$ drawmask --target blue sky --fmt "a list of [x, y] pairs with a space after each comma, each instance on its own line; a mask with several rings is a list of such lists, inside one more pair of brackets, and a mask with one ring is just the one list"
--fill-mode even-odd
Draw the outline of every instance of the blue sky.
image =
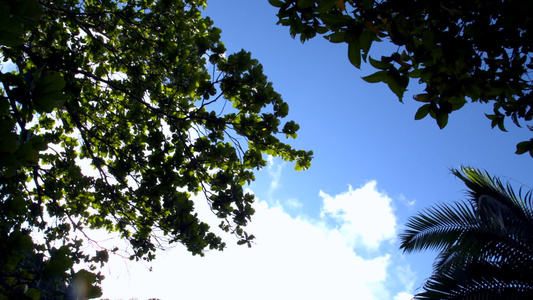
[[[245, 49], [263, 64], [265, 73], [290, 107], [289, 118], [300, 124], [298, 139], [289, 141], [294, 147], [313, 150], [316, 155], [310, 170], [295, 172], [293, 164], [271, 159], [268, 167], [256, 173], [257, 180], [249, 187], [257, 197], [257, 213], [248, 229], [257, 237], [257, 244], [250, 249], [235, 245], [231, 237], [226, 238], [229, 246], [224, 252], [210, 252], [204, 257], [193, 257], [180, 246], [162, 253], [153, 264], [133, 263], [115, 257], [104, 273], [108, 278], [104, 283], [104, 297], [119, 299], [158, 297], [164, 299], [322, 299], [408, 299], [430, 274], [434, 253], [402, 254], [398, 249], [397, 235], [408, 218], [429, 205], [464, 199], [464, 186], [448, 170], [463, 165], [481, 168], [518, 184], [532, 187], [533, 158], [514, 154], [516, 143], [530, 138], [531, 133], [508, 122], [506, 133], [490, 128], [490, 121], [483, 115], [491, 111], [490, 105], [470, 104], [451, 115], [448, 126], [441, 131], [432, 118], [414, 121], [414, 115], [419, 105], [411, 97], [422, 89], [413, 81], [402, 105], [385, 84], [368, 84], [360, 78], [374, 71], [365, 65], [360, 71], [349, 63], [346, 44], [330, 44], [320, 36], [304, 44], [291, 38], [287, 27], [276, 26], [276, 10], [265, 0], [212, 0], [205, 12], [222, 31], [222, 40], [230, 53]], [[213, 219], [202, 199], [198, 199], [198, 212], [209, 219]], [[380, 51], [391, 46], [384, 43], [371, 49], [371, 55], [378, 58]]]

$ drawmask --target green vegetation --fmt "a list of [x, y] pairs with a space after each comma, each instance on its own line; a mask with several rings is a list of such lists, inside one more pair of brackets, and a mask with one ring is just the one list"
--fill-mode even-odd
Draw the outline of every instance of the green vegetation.
[[[203, 0], [125, 0], [121, 1], [101, 0], [74, 1], [0, 0], [0, 46], [3, 63], [0, 75], [0, 299], [62, 299], [69, 293], [82, 297], [97, 297], [102, 294], [98, 284], [104, 277], [96, 271], [108, 260], [110, 248], [86, 254], [80, 238], [88, 228], [116, 232], [132, 246], [131, 259], [154, 260], [156, 249], [175, 242], [183, 244], [193, 254], [202, 255], [206, 248], [222, 250], [226, 244], [195, 213], [192, 195], [203, 194], [224, 231], [236, 234], [240, 244], [250, 244], [254, 237], [243, 230], [253, 214], [253, 196], [243, 192], [243, 186], [255, 179], [252, 171], [266, 166], [262, 154], [267, 153], [295, 163], [298, 170], [309, 168], [312, 152], [294, 149], [279, 138], [295, 138], [299, 126], [292, 121], [281, 123], [288, 114], [288, 107], [262, 72], [262, 66], [245, 50], [225, 57], [225, 47], [219, 40], [221, 30], [212, 26], [212, 21], [202, 17], [199, 8], [206, 6]], [[81, 263], [89, 264], [88, 270], [78, 270]]]
[[[429, 115], [435, 119], [440, 128], [446, 127], [450, 113], [461, 108], [468, 101], [494, 104], [493, 114], [486, 116], [491, 120], [491, 125], [505, 131], [504, 120], [510, 119], [518, 126], [526, 125], [532, 131], [533, 108], [532, 81], [530, 74], [533, 69], [532, 55], [533, 51], [533, 2], [515, 1], [466, 1], [444, 0], [439, 1], [353, 0], [268, 0], [272, 5], [279, 8], [279, 24], [290, 27], [290, 34], [304, 42], [320, 34], [333, 43], [346, 43], [348, 47], [348, 58], [355, 67], [360, 68], [362, 61], [369, 62], [378, 72], [362, 78], [371, 83], [385, 82], [401, 101], [411, 78], [417, 79], [424, 87], [424, 93], [415, 95], [414, 99], [422, 103], [414, 119], [421, 119]], [[369, 56], [372, 43], [385, 41], [391, 42], [398, 47], [391, 53], [378, 58]], [[518, 144], [516, 154], [529, 152], [533, 158], [533, 139]]]
[[424, 285], [424, 291], [416, 295], [416, 299], [531, 299], [533, 295], [533, 221], [533, 191], [529, 191], [523, 195], [515, 193], [509, 184], [505, 185], [497, 178], [491, 177], [486, 173], [470, 168], [463, 168], [461, 172], [454, 170], [454, 174], [468, 186], [468, 200], [451, 204], [441, 204], [423, 211], [408, 221], [406, 230], [400, 235], [401, 247], [405, 252], [432, 250], [439, 251], [434, 267], [433, 273]]

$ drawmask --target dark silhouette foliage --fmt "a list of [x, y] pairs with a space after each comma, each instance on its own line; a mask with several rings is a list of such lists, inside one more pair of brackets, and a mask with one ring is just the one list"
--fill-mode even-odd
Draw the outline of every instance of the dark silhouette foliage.
[[[348, 59], [358, 69], [362, 62], [369, 62], [378, 72], [362, 78], [371, 83], [385, 82], [401, 101], [411, 79], [415, 79], [424, 86], [424, 93], [415, 95], [414, 99], [422, 104], [414, 118], [421, 119], [428, 115], [435, 119], [439, 127], [443, 128], [447, 125], [449, 114], [459, 109], [469, 101], [494, 104], [493, 114], [487, 115], [493, 126], [505, 131], [504, 120], [510, 119], [518, 126], [526, 125], [532, 131], [533, 107], [532, 81], [533, 61], [533, 2], [510, 0], [506, 1], [492, 0], [482, 1], [466, 0], [462, 1], [450, 0], [433, 1], [429, 0], [409, 0], [405, 1], [391, 0], [378, 1], [370, 0], [268, 0], [272, 5], [278, 8], [279, 24], [290, 27], [290, 34], [304, 42], [320, 34], [333, 43], [346, 43], [348, 47]], [[370, 56], [371, 45], [380, 42], [390, 42], [398, 47], [389, 54], [378, 58]], [[520, 154], [529, 152], [533, 158], [533, 139], [518, 143], [516, 153]]]
[[441, 204], [425, 210], [410, 219], [406, 225], [407, 229], [400, 235], [401, 249], [408, 253], [416, 251], [437, 250], [439, 253], [434, 263], [433, 273], [423, 287], [424, 291], [415, 295], [416, 299], [531, 299], [533, 295], [533, 206], [532, 191], [515, 193], [510, 185], [505, 185], [497, 178], [491, 177], [486, 173], [472, 168], [464, 168], [460, 171], [456, 170], [452, 172], [468, 186], [467, 201], [450, 204]]

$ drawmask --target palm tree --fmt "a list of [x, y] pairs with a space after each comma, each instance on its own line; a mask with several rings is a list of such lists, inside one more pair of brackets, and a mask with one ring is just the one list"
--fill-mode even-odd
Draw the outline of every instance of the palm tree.
[[425, 210], [409, 219], [406, 230], [400, 235], [401, 244], [400, 248], [409, 253], [414, 251], [435, 250], [439, 252], [433, 266], [433, 272], [423, 287], [424, 291], [415, 295], [415, 299], [533, 299], [533, 206], [532, 191], [528, 191], [523, 195], [521, 188], [517, 195], [509, 184], [504, 185], [497, 177], [489, 177], [488, 173], [471, 168], [461, 168], [461, 171], [452, 170], [453, 174], [463, 181], [468, 188], [466, 201], [449, 204], [441, 204]]

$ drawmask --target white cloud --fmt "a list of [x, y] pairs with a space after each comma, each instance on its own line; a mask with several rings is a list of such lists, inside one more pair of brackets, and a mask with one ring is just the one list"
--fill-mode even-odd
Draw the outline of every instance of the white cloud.
[[128, 299], [134, 297], [141, 299], [156, 297], [163, 299], [269, 299], [391, 299], [390, 294], [385, 288], [385, 281], [389, 278], [387, 271], [391, 262], [389, 253], [365, 259], [360, 256], [350, 247], [345, 235], [335, 229], [329, 229], [322, 223], [293, 218], [279, 207], [269, 207], [265, 201], [257, 202], [255, 217], [247, 230], [257, 236], [256, 244], [250, 249], [244, 246], [236, 246], [232, 242], [224, 252], [208, 252], [205, 257], [193, 257], [180, 246], [159, 255], [153, 265], [153, 272], [148, 271], [148, 265], [141, 263], [132, 263], [116, 258], [109, 265], [109, 271], [103, 273], [109, 278], [104, 283], [104, 296], [113, 299]]
[[[363, 256], [354, 247], [355, 243], [365, 249], [373, 249], [395, 238], [396, 219], [393, 213], [391, 199], [376, 189], [376, 182], [372, 181], [355, 190], [350, 186], [348, 191], [332, 196], [320, 191], [320, 195], [323, 200], [322, 218], [314, 219], [308, 216], [293, 217], [283, 209], [303, 208], [304, 204], [295, 199], [272, 202], [258, 201], [255, 206], [256, 212], [246, 231], [257, 236], [256, 243], [250, 248], [236, 245], [234, 236], [225, 237], [228, 247], [224, 252], [210, 251], [203, 257], [193, 257], [180, 245], [168, 251], [160, 253], [153, 263], [132, 262], [113, 256], [104, 273], [107, 278], [103, 283], [104, 297], [112, 299], [146, 299], [154, 297], [162, 299], [269, 299], [308, 299], [409, 300], [413, 276], [408, 267], [397, 266], [396, 253], [384, 251]], [[210, 211], [205, 199], [197, 197], [195, 207], [201, 218], [215, 228], [219, 221]], [[283, 164], [274, 164], [270, 157], [269, 173], [272, 181], [270, 192], [278, 186]], [[331, 227], [330, 220], [335, 220], [337, 227]]]
[[413, 208], [416, 203], [416, 201], [415, 200], [411, 200], [406, 198], [405, 195], [401, 194], [398, 198], [398, 200], [402, 203], [409, 209], [413, 209]]
[[401, 292], [397, 294], [394, 298], [394, 300], [411, 300], [413, 297], [413, 295], [405, 292]]
[[323, 198], [324, 204], [322, 210], [322, 216], [333, 218], [340, 226], [340, 232], [351, 240], [351, 246], [362, 246], [371, 249], [377, 249], [383, 241], [395, 239], [396, 231], [396, 218], [391, 207], [392, 200], [385, 194], [379, 192], [376, 188], [376, 181], [371, 181], [360, 188], [355, 190], [350, 185], [348, 191], [332, 197], [320, 190], [319, 195]]
[[290, 198], [292, 199], [289, 199], [284, 202], [284, 206], [290, 209], [298, 209], [303, 207], [303, 203], [302, 203], [295, 198]]
[[415, 283], [415, 279], [416, 275], [411, 269], [409, 265], [397, 265], [396, 268], [395, 273], [398, 274], [399, 283], [406, 287], [407, 290], [413, 290], [413, 287]]
[[395, 283], [400, 286], [403, 287], [403, 291], [399, 292], [395, 295], [394, 300], [410, 300], [413, 298], [413, 294], [411, 293], [414, 289], [415, 280], [417, 275], [411, 270], [410, 265], [404, 265], [396, 265], [393, 270], [388, 270], [395, 275]]
[[272, 198], [272, 193], [281, 187], [280, 183], [281, 175], [284, 165], [285, 167], [285, 163], [283, 160], [280, 164], [281, 159], [274, 159], [274, 157], [270, 155], [269, 154], [267, 158], [268, 162], [268, 172], [271, 178], [270, 188], [269, 188], [268, 192], [268, 196]]

